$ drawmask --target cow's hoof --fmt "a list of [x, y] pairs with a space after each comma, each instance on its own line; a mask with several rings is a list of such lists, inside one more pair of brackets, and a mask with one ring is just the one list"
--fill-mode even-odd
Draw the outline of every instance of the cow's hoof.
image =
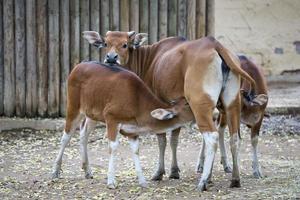
[[179, 179], [180, 177], [179, 172], [180, 172], [179, 168], [173, 168], [175, 169], [171, 169], [171, 172], [169, 176], [169, 179]]
[[139, 183], [140, 187], [144, 188], [148, 188], [148, 184], [145, 180], [145, 182], [141, 182]]
[[54, 179], [60, 178], [60, 172], [58, 169], [57, 171], [53, 171], [51, 175], [51, 178]]
[[230, 188], [240, 188], [241, 187], [240, 180], [231, 180]]
[[259, 179], [263, 178], [263, 176], [261, 172], [259, 171], [261, 170], [257, 170], [253, 172], [253, 174], [255, 178]]
[[93, 179], [93, 176], [91, 171], [85, 173], [85, 178], [88, 179]]
[[208, 183], [206, 182], [200, 182], [197, 187], [197, 190], [200, 192], [207, 191], [208, 185]]
[[199, 165], [198, 165], [196, 169], [196, 172], [199, 173], [203, 173], [203, 166]]
[[163, 175], [166, 173], [162, 172], [156, 172], [151, 179], [153, 181], [161, 181], [163, 179]]
[[226, 166], [225, 168], [224, 166], [224, 172], [227, 173], [232, 173], [232, 168], [230, 166]]

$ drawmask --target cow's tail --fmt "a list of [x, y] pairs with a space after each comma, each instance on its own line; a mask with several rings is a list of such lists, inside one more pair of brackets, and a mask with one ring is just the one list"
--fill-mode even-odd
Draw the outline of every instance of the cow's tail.
[[226, 48], [219, 42], [216, 39], [215, 42], [215, 48], [218, 53], [224, 60], [227, 65], [233, 72], [238, 74], [244, 79], [250, 83], [251, 87], [252, 88], [248, 91], [255, 90], [256, 86], [256, 84], [254, 80], [250, 77], [250, 75], [242, 69], [240, 63], [239, 59], [235, 56]]

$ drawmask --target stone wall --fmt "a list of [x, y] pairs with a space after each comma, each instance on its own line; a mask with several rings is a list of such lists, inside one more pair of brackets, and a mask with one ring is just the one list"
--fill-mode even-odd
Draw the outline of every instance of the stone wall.
[[218, 40], [235, 52], [244, 54], [248, 56], [263, 67], [266, 75], [278, 75], [283, 73], [286, 71], [300, 71], [300, 0], [215, 0], [216, 4], [215, 35]]

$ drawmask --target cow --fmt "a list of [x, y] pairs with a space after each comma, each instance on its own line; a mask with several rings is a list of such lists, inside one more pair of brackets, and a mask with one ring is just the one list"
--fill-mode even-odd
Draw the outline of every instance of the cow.
[[[259, 164], [257, 155], [257, 151], [258, 139], [260, 128], [265, 114], [265, 110], [268, 102], [268, 97], [267, 86], [266, 81], [263, 74], [262, 69], [253, 62], [243, 55], [238, 55], [241, 63], [242, 69], [246, 71], [256, 82], [256, 86], [255, 90], [251, 90], [248, 83], [242, 80], [241, 89], [242, 97], [241, 118], [241, 122], [251, 129], [251, 133], [250, 135], [251, 139], [252, 151], [252, 162], [253, 174], [255, 178], [262, 178], [263, 176]], [[224, 141], [224, 131], [227, 125], [226, 120], [226, 115], [222, 114], [222, 109], [220, 109], [221, 112], [218, 119], [219, 129], [219, 143], [221, 155], [221, 162], [223, 166], [225, 172], [229, 173], [231, 172], [231, 168], [228, 163], [226, 151]], [[204, 157], [204, 149], [203, 144], [200, 154], [196, 169], [198, 172], [202, 173], [203, 169]], [[250, 91], [251, 92], [257, 95], [258, 94], [259, 101], [256, 100], [252, 101], [249, 95]]]
[[[238, 157], [239, 147], [239, 139], [238, 135], [240, 122], [240, 110], [241, 106], [240, 97], [240, 77], [248, 81], [253, 88], [255, 88], [255, 82], [245, 71], [241, 69], [239, 59], [213, 37], [206, 37], [192, 41], [188, 41], [181, 37], [170, 37], [153, 44], [144, 46], [142, 45], [147, 41], [146, 34], [141, 33], [129, 32], [107, 31], [105, 38], [94, 31], [84, 31], [83, 36], [91, 44], [99, 48], [105, 48], [106, 52], [105, 58], [105, 62], [110, 63], [119, 63], [137, 74], [161, 100], [167, 102], [179, 96], [184, 96], [190, 105], [191, 111], [200, 130], [204, 138], [206, 151], [203, 173], [201, 178], [197, 187], [200, 191], [206, 190], [211, 173], [213, 163], [218, 142], [219, 134], [213, 120], [213, 111], [219, 101], [222, 103], [227, 119], [230, 135], [230, 142], [233, 161], [233, 169], [230, 187], [240, 187], [240, 178]], [[159, 150], [159, 158], [158, 169], [151, 180], [161, 180], [165, 172], [164, 161], [164, 157], [166, 142], [166, 134], [158, 134]], [[170, 178], [179, 178], [179, 170], [177, 162], [176, 153], [180, 128], [172, 130], [171, 137], [172, 161]], [[253, 96], [252, 101], [260, 99], [256, 96]]]
[[176, 129], [194, 118], [184, 97], [178, 96], [177, 101], [172, 101], [173, 105], [164, 102], [157, 98], [137, 75], [116, 65], [107, 65], [94, 62], [84, 62], [77, 65], [70, 74], [68, 79], [67, 94], [67, 107], [65, 128], [64, 133], [61, 139], [61, 146], [54, 165], [53, 178], [58, 178], [60, 174], [63, 153], [66, 146], [81, 120], [85, 118], [80, 131], [80, 144], [82, 160], [82, 168], [84, 169], [86, 177], [91, 177], [91, 172], [88, 159], [86, 145], [89, 132], [94, 128], [96, 121], [104, 122], [106, 126], [107, 137], [109, 141], [109, 163], [107, 184], [109, 188], [116, 188], [114, 158], [115, 160], [115, 153], [119, 143], [117, 137], [119, 132], [128, 135], [139, 183], [142, 187], [146, 187], [147, 183], [142, 171], [138, 154], [139, 148], [139, 143], [138, 136], [147, 133], [154, 133], [159, 134], [171, 130]]

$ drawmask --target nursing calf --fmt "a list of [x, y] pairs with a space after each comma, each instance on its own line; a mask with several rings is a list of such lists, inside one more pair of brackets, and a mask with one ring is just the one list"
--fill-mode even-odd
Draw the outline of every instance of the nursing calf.
[[184, 123], [193, 119], [193, 115], [190, 115], [190, 110], [184, 98], [178, 98], [177, 102], [172, 105], [163, 102], [157, 98], [143, 82], [140, 78], [133, 73], [121, 68], [116, 65], [106, 65], [95, 62], [84, 62], [77, 65], [73, 70], [68, 78], [67, 99], [67, 108], [65, 129], [62, 137], [60, 150], [55, 162], [54, 169], [52, 174], [53, 178], [59, 178], [64, 150], [76, 128], [82, 119], [86, 119], [81, 127], [80, 134], [80, 144], [82, 160], [82, 167], [87, 178], [92, 178], [87, 151], [87, 140], [89, 132], [95, 127], [95, 122], [100, 121], [106, 123], [106, 130], [109, 141], [109, 152], [110, 154], [107, 185], [111, 188], [116, 187], [115, 176], [115, 166], [114, 162], [116, 150], [118, 146], [118, 141], [117, 136], [119, 132], [129, 137], [130, 145], [133, 153], [133, 157], [139, 182], [141, 186], [146, 186], [146, 181], [143, 175], [138, 154], [139, 148], [138, 135], [145, 133], [161, 133], [178, 128]]

